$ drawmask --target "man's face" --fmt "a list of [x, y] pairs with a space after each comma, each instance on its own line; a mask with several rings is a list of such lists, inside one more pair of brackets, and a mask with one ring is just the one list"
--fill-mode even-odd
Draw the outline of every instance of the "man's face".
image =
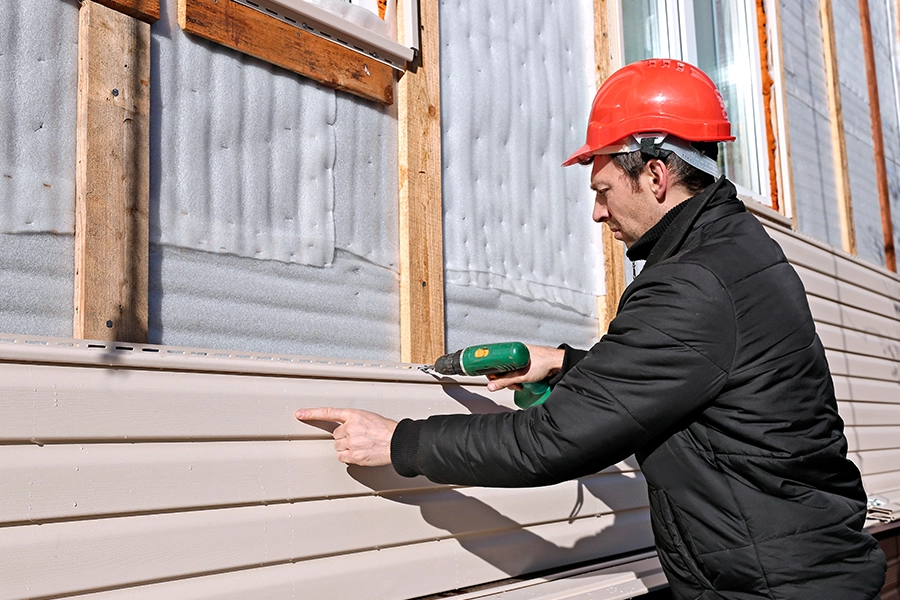
[[650, 178], [646, 166], [640, 177], [638, 190], [634, 188], [631, 181], [620, 167], [612, 162], [611, 155], [596, 155], [592, 163], [591, 188], [597, 193], [592, 217], [595, 222], [607, 224], [615, 237], [629, 247], [662, 218], [665, 212], [655, 196], [649, 188], [648, 182]]

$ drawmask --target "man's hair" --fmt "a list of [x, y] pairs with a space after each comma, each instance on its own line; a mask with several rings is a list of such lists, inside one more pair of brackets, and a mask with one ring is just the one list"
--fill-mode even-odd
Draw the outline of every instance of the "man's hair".
[[[690, 165], [674, 153], [666, 150], [661, 150], [658, 158], [665, 163], [673, 180], [673, 185], [681, 185], [693, 196], [715, 182], [714, 176]], [[612, 155], [612, 161], [621, 168], [630, 180], [635, 191], [639, 190], [639, 177], [644, 167], [653, 157], [636, 149], [636, 151]], [[694, 142], [693, 145], [697, 150], [715, 160], [718, 155], [718, 144], [714, 142]]]

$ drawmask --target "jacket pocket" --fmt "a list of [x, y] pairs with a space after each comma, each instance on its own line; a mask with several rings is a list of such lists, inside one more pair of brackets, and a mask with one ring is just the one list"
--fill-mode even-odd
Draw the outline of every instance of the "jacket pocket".
[[682, 525], [675, 509], [664, 490], [650, 490], [650, 498], [652, 517], [652, 523], [660, 554], [666, 553], [666, 557], [660, 556], [661, 561], [669, 561], [669, 568], [673, 570], [675, 575], [682, 579], [692, 580], [702, 587], [708, 589], [714, 589], [703, 565]]

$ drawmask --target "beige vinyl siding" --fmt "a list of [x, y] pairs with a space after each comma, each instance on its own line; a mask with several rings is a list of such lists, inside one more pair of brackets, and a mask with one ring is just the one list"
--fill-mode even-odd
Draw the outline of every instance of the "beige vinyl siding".
[[876, 496], [900, 490], [900, 277], [799, 234], [770, 226], [769, 232], [781, 245], [798, 272], [806, 288], [819, 335], [825, 347], [834, 380], [840, 413], [845, 422], [850, 457], [861, 470], [867, 495]]
[[631, 460], [593, 476], [555, 486], [522, 490], [447, 487], [397, 476], [390, 468], [348, 468], [336, 460], [328, 432], [293, 419], [295, 408], [325, 404], [372, 409], [396, 418], [452, 412], [512, 410], [511, 394], [486, 394], [483, 381], [442, 382], [407, 365], [385, 365], [126, 345], [91, 348], [83, 341], [0, 336], [0, 478], [0, 553], [0, 600], [35, 597], [142, 598], [403, 598], [439, 592], [652, 547], [645, 484]]

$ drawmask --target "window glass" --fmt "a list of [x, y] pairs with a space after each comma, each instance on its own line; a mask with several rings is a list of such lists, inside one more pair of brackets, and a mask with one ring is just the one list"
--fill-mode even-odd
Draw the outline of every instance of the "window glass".
[[764, 147], [758, 131], [759, 97], [756, 83], [759, 77], [748, 49], [754, 48], [747, 25], [749, 21], [744, 2], [716, 0], [693, 0], [697, 55], [697, 65], [713, 79], [723, 96], [736, 139], [733, 143], [720, 145], [720, 166], [731, 180], [759, 194], [765, 192], [760, 180], [759, 153]]
[[627, 0], [623, 2], [622, 11], [623, 27], [625, 34], [623, 38], [625, 63], [629, 64], [645, 58], [658, 57], [667, 57], [676, 58], [680, 57], [680, 50], [678, 56], [671, 54], [669, 38], [669, 29], [666, 23], [666, 3], [655, 0]]
[[756, 46], [755, 11], [749, 12], [747, 1], [723, 0], [621, 0], [624, 60], [626, 64], [645, 58], [660, 57], [684, 60], [701, 68], [711, 77], [722, 93], [736, 139], [733, 143], [720, 145], [719, 165], [723, 172], [744, 191], [761, 198], [768, 195], [767, 180], [761, 175], [766, 166], [764, 130], [761, 135], [761, 98], [758, 61], [754, 56]]

